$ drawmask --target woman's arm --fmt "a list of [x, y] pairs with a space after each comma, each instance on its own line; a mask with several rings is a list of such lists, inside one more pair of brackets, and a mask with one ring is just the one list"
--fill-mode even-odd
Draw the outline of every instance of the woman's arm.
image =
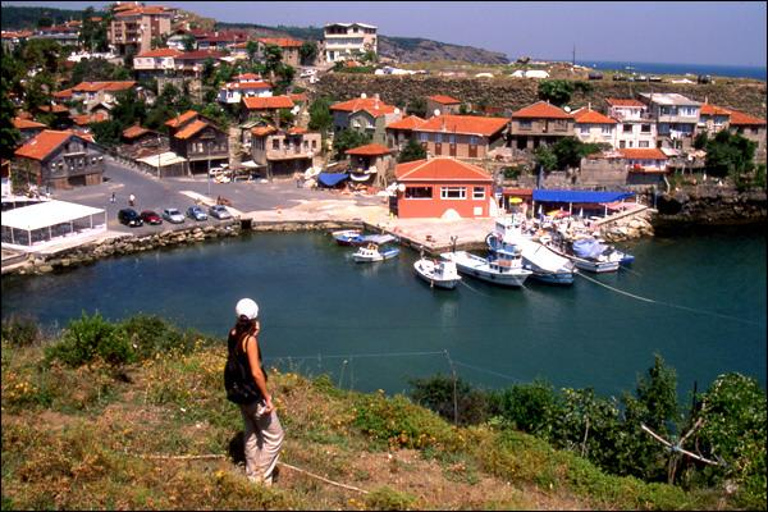
[[271, 413], [274, 408], [270, 395], [267, 390], [266, 382], [266, 378], [262, 370], [259, 360], [259, 350], [257, 340], [255, 335], [249, 335], [246, 339], [246, 351], [251, 369], [252, 375], [257, 386], [265, 400], [266, 404], [266, 413]]

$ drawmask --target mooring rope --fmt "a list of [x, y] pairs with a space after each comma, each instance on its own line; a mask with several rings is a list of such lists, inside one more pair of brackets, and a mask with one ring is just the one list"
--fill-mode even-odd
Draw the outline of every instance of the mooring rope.
[[480, 295], [487, 297], [493, 297], [490, 295], [482, 292], [474, 288], [468, 284], [464, 278], [463, 278], [458, 282], [461, 284], [465, 286], [474, 292]]
[[758, 322], [737, 317], [709, 311], [692, 308], [667, 302], [660, 301], [633, 294], [616, 288], [587, 276], [582, 272], [576, 273], [576, 275], [605, 288], [615, 292], [643, 302], [651, 303], [679, 309], [699, 314], [714, 316], [753, 325], [759, 325]]

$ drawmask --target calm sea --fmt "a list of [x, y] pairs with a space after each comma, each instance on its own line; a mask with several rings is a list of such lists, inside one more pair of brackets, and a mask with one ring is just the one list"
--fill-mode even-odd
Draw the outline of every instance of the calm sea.
[[627, 72], [626, 66], [631, 66], [636, 73], [653, 74], [667, 74], [682, 75], [688, 73], [695, 75], [705, 75], [740, 78], [749, 78], [766, 81], [766, 67], [718, 65], [687, 64], [653, 63], [606, 61], [577, 61], [578, 64], [601, 70], [613, 70]]
[[61, 327], [84, 310], [118, 320], [141, 312], [158, 314], [180, 325], [223, 337], [234, 320], [234, 306], [239, 297], [250, 296], [261, 305], [263, 351], [269, 364], [310, 375], [327, 373], [343, 388], [394, 393], [407, 390], [409, 378], [450, 373], [452, 364], [460, 376], [477, 385], [493, 389], [542, 377], [558, 387], [591, 387], [605, 395], [633, 389], [638, 375], [646, 371], [657, 352], [677, 370], [681, 398], [690, 391], [695, 380], [701, 390], [722, 372], [737, 371], [757, 378], [764, 387], [766, 382], [766, 240], [762, 234], [726, 233], [703, 236], [647, 239], [625, 246], [637, 256], [633, 268], [613, 275], [589, 276], [606, 287], [579, 277], [572, 287], [560, 288], [531, 283], [521, 290], [498, 288], [469, 278], [455, 291], [434, 290], [413, 276], [414, 252], [405, 248], [397, 259], [377, 264], [356, 264], [350, 259], [351, 249], [336, 246], [326, 233], [254, 234], [242, 238], [106, 260], [59, 275], [2, 277], [2, 316], [21, 312], [37, 317], [42, 323]]

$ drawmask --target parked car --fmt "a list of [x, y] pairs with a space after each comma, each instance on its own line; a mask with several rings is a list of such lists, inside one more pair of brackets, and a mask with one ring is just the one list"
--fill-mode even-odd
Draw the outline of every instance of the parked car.
[[165, 208], [162, 214], [162, 218], [172, 223], [184, 223], [185, 219], [179, 210], [175, 208]]
[[207, 214], [203, 210], [203, 209], [196, 205], [193, 205], [188, 208], [186, 212], [187, 216], [197, 221], [204, 221], [208, 218]]
[[118, 212], [118, 219], [121, 223], [126, 225], [130, 227], [139, 227], [143, 225], [143, 221], [139, 215], [136, 211], [130, 208], [122, 209]]
[[697, 83], [702, 84], [706, 84], [713, 83], [713, 81], [711, 75], [698, 75], [697, 79]]
[[228, 219], [232, 218], [231, 213], [227, 210], [225, 206], [221, 205], [214, 205], [209, 208], [209, 214], [213, 217], [220, 220]]
[[588, 79], [591, 80], [602, 80], [603, 78], [603, 74], [598, 72], [590, 72], [588, 75]]
[[147, 224], [154, 225], [158, 225], [163, 223], [162, 218], [155, 212], [151, 210], [146, 210], [141, 212], [140, 216], [143, 221]]

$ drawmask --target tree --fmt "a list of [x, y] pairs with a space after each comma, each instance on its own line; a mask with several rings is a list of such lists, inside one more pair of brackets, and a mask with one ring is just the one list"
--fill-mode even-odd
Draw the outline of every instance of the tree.
[[318, 53], [317, 46], [315, 42], [311, 41], [305, 41], [299, 49], [299, 53], [302, 64], [309, 65], [313, 65], [317, 57]]
[[398, 162], [401, 163], [425, 159], [426, 157], [426, 149], [414, 139], [410, 139], [398, 156]]
[[574, 86], [572, 82], [567, 80], [542, 80], [539, 84], [538, 91], [538, 95], [540, 99], [551, 102], [553, 105], [562, 106], [569, 102], [574, 91]]
[[20, 52], [20, 57], [23, 64], [28, 70], [39, 68], [55, 75], [60, 72], [63, 68], [66, 57], [61, 45], [55, 41], [48, 39], [31, 39], [26, 41], [23, 45]]
[[258, 43], [255, 41], [250, 40], [246, 44], [246, 51], [248, 55], [249, 61], [253, 62], [258, 51]]
[[698, 133], [695, 138], [693, 143], [693, 147], [698, 150], [701, 150], [705, 148], [708, 141], [708, 135], [706, 131], [701, 131], [703, 132]]
[[93, 7], [88, 7], [83, 13], [82, 20], [82, 24], [79, 36], [79, 42], [88, 50], [92, 52], [102, 52], [108, 50], [107, 29], [107, 24], [105, 20], [100, 21], [94, 21], [95, 12]]
[[38, 19], [37, 24], [36, 23], [37, 28], [47, 28], [53, 26], [54, 21], [52, 17], [45, 15]]
[[144, 102], [140, 101], [135, 90], [131, 89], [120, 93], [116, 97], [116, 104], [112, 112], [112, 120], [118, 122], [121, 126], [121, 130], [138, 123], [142, 123], [146, 117], [146, 108]]
[[277, 45], [271, 44], [267, 44], [264, 49], [263, 59], [266, 73], [273, 75], [277, 70], [282, 61], [282, 50]]
[[215, 67], [215, 61], [210, 57], [205, 60], [203, 64], [202, 75], [203, 82], [210, 84], [211, 79], [214, 77]]
[[291, 84], [295, 75], [295, 69], [289, 65], [283, 63], [279, 63], [274, 73], [277, 78], [275, 85], [275, 92], [278, 94], [283, 94], [287, 91]]
[[131, 76], [129, 70], [122, 66], [117, 66], [102, 58], [95, 59], [83, 59], [79, 62], [75, 63], [72, 69], [70, 79], [68, 83], [70, 87], [78, 84], [84, 81], [112, 81], [129, 79]]
[[583, 143], [574, 137], [564, 137], [559, 140], [553, 145], [552, 150], [557, 160], [557, 168], [560, 169], [579, 167], [582, 156], [582, 149]]
[[371, 136], [367, 134], [350, 129], [346, 129], [337, 134], [333, 141], [333, 145], [337, 159], [342, 159], [346, 158], [346, 150], [357, 147], [362, 146], [371, 142]]
[[16, 114], [16, 107], [7, 94], [8, 86], [4, 76], [0, 82], [2, 86], [0, 94], [0, 157], [7, 159], [11, 159], [17, 146], [21, 139], [21, 135], [18, 129], [13, 125], [12, 120]]
[[549, 171], [553, 170], [557, 168], [557, 158], [550, 148], [544, 146], [539, 146], [534, 152], [534, 158], [537, 168], [540, 166], [544, 168], [545, 171]]
[[705, 147], [707, 153], [705, 163], [707, 173], [713, 176], [722, 177], [730, 175], [738, 181], [742, 175], [752, 172], [754, 168], [753, 160], [756, 147], [756, 143], [752, 142], [738, 134], [732, 134], [726, 130], [722, 130], [712, 139], [708, 140]]
[[189, 52], [194, 51], [197, 47], [197, 40], [193, 35], [189, 34], [182, 39], [183, 48], [185, 52]]
[[417, 116], [421, 118], [426, 118], [428, 113], [427, 112], [427, 105], [426, 100], [422, 97], [418, 97], [410, 100], [407, 105], [406, 110], [408, 114]]
[[310, 105], [309, 110], [310, 118], [308, 126], [310, 130], [319, 131], [325, 137], [333, 125], [333, 117], [330, 111], [331, 100], [327, 97], [319, 97]]
[[109, 147], [113, 147], [121, 143], [122, 132], [124, 128], [122, 124], [119, 121], [111, 120], [90, 124], [89, 126], [97, 143]]

